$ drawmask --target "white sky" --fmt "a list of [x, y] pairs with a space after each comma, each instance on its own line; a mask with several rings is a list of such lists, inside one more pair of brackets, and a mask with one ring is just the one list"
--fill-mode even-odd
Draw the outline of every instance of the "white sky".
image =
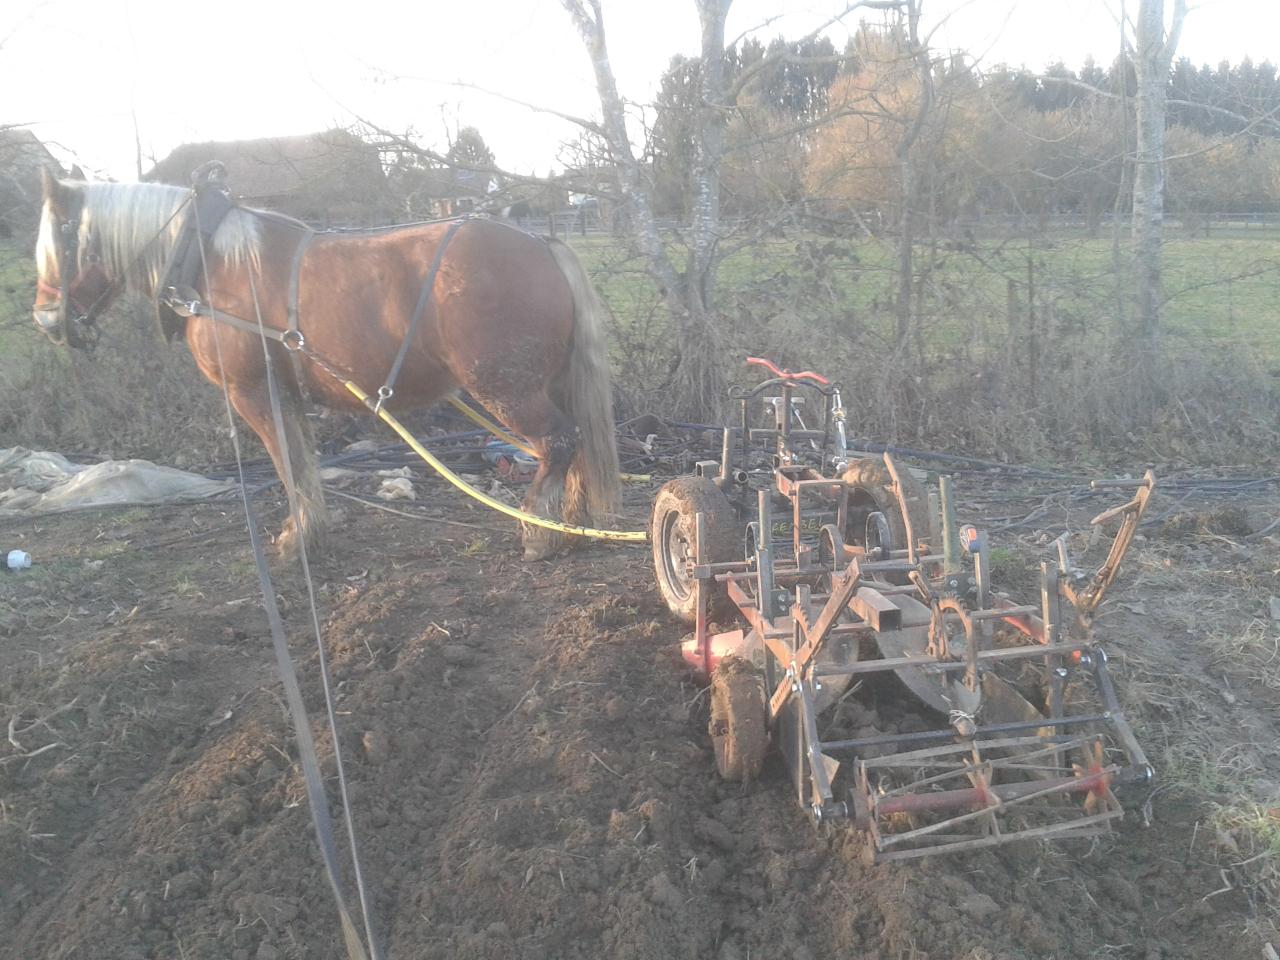
[[[37, 135], [64, 148], [90, 170], [128, 180], [135, 174], [133, 111], [137, 115], [145, 168], [179, 143], [312, 132], [362, 116], [400, 132], [410, 127], [438, 146], [457, 125], [476, 125], [503, 167], [542, 173], [556, 165], [557, 146], [575, 133], [567, 123], [455, 85], [466, 82], [569, 114], [593, 116], [598, 113], [589, 61], [559, 0], [343, 0], [0, 0], [0, 123], [30, 123]], [[1075, 67], [1090, 53], [1104, 66], [1119, 50], [1117, 20], [1122, 0], [926, 0], [925, 17], [936, 29], [934, 46], [963, 48], [991, 63], [1001, 61], [1038, 67], [1058, 58]], [[611, 55], [622, 96], [640, 103], [650, 100], [672, 54], [696, 54], [700, 39], [693, 0], [603, 0]], [[1280, 63], [1280, 0], [1193, 0], [1179, 52], [1198, 63], [1251, 58]], [[726, 36], [752, 31], [763, 40], [804, 35], [845, 5], [837, 0], [735, 0]], [[830, 31], [838, 46], [857, 23]], [[1138, 0], [1123, 0], [1132, 15]]]

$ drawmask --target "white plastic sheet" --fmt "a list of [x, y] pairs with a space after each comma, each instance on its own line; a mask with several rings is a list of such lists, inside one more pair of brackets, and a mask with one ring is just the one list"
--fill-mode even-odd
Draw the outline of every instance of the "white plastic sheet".
[[58, 512], [112, 505], [142, 505], [201, 499], [234, 490], [234, 484], [136, 459], [112, 461], [91, 465], [73, 463], [60, 454], [51, 452], [35, 452], [16, 447], [0, 449], [0, 515], [17, 515]]

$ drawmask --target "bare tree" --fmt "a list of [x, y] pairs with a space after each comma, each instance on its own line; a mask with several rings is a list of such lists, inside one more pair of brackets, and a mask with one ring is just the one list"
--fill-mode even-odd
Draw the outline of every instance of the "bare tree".
[[714, 323], [709, 309], [714, 288], [716, 259], [714, 251], [719, 214], [720, 166], [724, 119], [719, 113], [723, 92], [723, 52], [724, 22], [732, 0], [697, 0], [703, 35], [702, 109], [695, 142], [696, 199], [688, 268], [682, 277], [674, 267], [655, 222], [649, 186], [627, 133], [625, 108], [617, 87], [609, 59], [603, 13], [599, 0], [562, 0], [591, 56], [602, 113], [600, 132], [611, 150], [618, 190], [635, 238], [647, 262], [647, 267], [672, 315], [678, 346], [675, 389], [691, 412], [700, 413], [716, 409], [723, 389], [715, 356]]
[[[715, 297], [718, 267], [724, 255], [724, 235], [720, 218], [721, 174], [725, 153], [725, 130], [730, 112], [753, 77], [790, 56], [784, 48], [756, 62], [730, 84], [726, 76], [725, 23], [733, 0], [695, 0], [701, 28], [699, 103], [693, 136], [692, 197], [690, 240], [684, 271], [677, 271], [657, 230], [653, 210], [652, 185], [631, 144], [626, 127], [625, 109], [610, 65], [601, 0], [561, 0], [580, 34], [592, 62], [603, 117], [598, 130], [608, 143], [612, 156], [620, 194], [637, 245], [646, 259], [647, 268], [671, 314], [676, 338], [677, 357], [670, 383], [666, 385], [680, 407], [693, 416], [715, 412], [723, 401], [723, 364], [719, 357], [720, 334], [716, 317]], [[901, 10], [904, 0], [854, 0], [804, 38], [813, 38], [857, 9]], [[909, 0], [908, 5], [918, 7], [919, 0]]]
[[913, 148], [927, 119], [933, 98], [932, 67], [928, 46], [920, 42], [919, 27], [923, 0], [906, 0], [905, 13], [907, 32], [907, 53], [914, 60], [919, 73], [919, 97], [905, 134], [898, 145], [897, 152], [902, 197], [900, 231], [898, 243], [898, 288], [895, 309], [897, 322], [896, 339], [899, 350], [905, 345], [911, 329], [911, 301], [913, 270], [914, 230], [913, 210], [916, 206], [918, 181], [913, 154]]
[[1174, 0], [1171, 27], [1166, 36], [1164, 20], [1164, 0], [1140, 0], [1136, 28], [1134, 65], [1136, 76], [1136, 133], [1132, 217], [1132, 249], [1134, 273], [1134, 301], [1133, 356], [1141, 390], [1153, 387], [1160, 349], [1160, 313], [1162, 301], [1161, 248], [1163, 239], [1164, 143], [1166, 120], [1166, 91], [1174, 54], [1187, 10], [1186, 0]]

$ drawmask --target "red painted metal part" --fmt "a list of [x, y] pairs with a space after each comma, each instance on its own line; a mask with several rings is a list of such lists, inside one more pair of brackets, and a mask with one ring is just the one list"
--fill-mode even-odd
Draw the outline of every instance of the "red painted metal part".
[[[1006, 623], [1018, 630], [1026, 636], [1041, 644], [1047, 643], [1043, 622], [1040, 618], [1030, 614], [1022, 614], [1000, 618]], [[1011, 601], [1001, 598], [995, 598], [993, 605], [997, 610], [1003, 607], [1011, 607], [1015, 605]]]
[[765, 358], [749, 357], [745, 359], [747, 364], [764, 366], [779, 378], [790, 380], [810, 379], [825, 385], [831, 384], [829, 379], [813, 371], [806, 371], [795, 373], [781, 369]]
[[705, 680], [709, 679], [722, 658], [735, 654], [749, 660], [751, 651], [746, 641], [746, 634], [741, 629], [712, 635], [707, 633], [705, 646], [699, 645], [696, 636], [682, 643], [682, 657], [701, 679]]

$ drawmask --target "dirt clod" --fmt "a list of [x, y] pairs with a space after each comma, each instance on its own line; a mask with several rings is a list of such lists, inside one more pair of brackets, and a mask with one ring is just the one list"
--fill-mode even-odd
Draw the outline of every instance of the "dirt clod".
[[459, 644], [443, 644], [440, 649], [441, 656], [445, 663], [454, 666], [467, 666], [476, 662], [477, 654], [472, 648]]
[[694, 825], [694, 835], [725, 851], [731, 851], [736, 845], [735, 838], [729, 829], [720, 821], [702, 817], [697, 820]]
[[651, 879], [647, 887], [647, 895], [652, 902], [673, 911], [679, 909], [684, 903], [684, 896], [667, 875], [663, 873], [658, 875]]
[[366, 731], [362, 739], [362, 744], [365, 757], [371, 764], [382, 764], [388, 759], [390, 751], [389, 741], [386, 735], [380, 731]]

